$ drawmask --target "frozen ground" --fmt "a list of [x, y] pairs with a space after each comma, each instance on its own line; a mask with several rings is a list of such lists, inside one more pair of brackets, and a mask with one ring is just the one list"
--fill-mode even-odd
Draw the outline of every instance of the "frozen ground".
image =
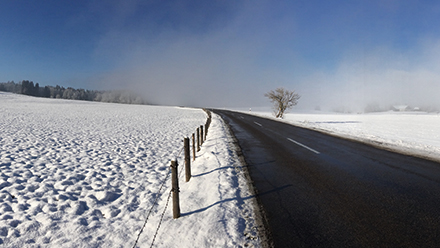
[[[303, 112], [287, 113], [283, 121], [299, 126], [320, 131], [347, 138], [358, 140], [388, 149], [432, 159], [440, 161], [440, 115], [436, 113], [414, 112], [387, 112], [363, 114], [345, 114], [317, 111]], [[273, 118], [272, 112], [253, 110], [250, 113], [270, 118]], [[243, 112], [250, 112], [241, 110]]]
[[[176, 158], [183, 165], [181, 150], [183, 137], [191, 135], [195, 129], [206, 121], [206, 115], [202, 110], [164, 107], [126, 105], [36, 98], [0, 92], [0, 247], [133, 247], [139, 234], [138, 247], [150, 247], [156, 232], [170, 192], [169, 166], [171, 160]], [[154, 243], [154, 247], [259, 247], [252, 202], [254, 198], [249, 192], [243, 172], [224, 124], [218, 116], [214, 115], [208, 137], [192, 167], [193, 177], [190, 182], [184, 183], [184, 175], [180, 177], [180, 193], [182, 218], [172, 219], [171, 202], [166, 210]], [[151, 208], [153, 210], [141, 234], [140, 231]], [[160, 185], [165, 180], [164, 188], [159, 192]], [[154, 205], [155, 197], [158, 196], [158, 204]]]

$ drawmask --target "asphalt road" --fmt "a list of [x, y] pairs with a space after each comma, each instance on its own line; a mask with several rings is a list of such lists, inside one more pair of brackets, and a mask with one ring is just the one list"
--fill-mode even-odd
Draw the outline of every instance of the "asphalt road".
[[238, 141], [243, 153], [260, 202], [266, 214], [269, 230], [275, 247], [440, 247], [440, 164], [435, 162], [383, 150], [367, 145], [331, 136], [279, 122], [240, 113], [214, 109], [213, 112], [220, 115], [230, 126]]

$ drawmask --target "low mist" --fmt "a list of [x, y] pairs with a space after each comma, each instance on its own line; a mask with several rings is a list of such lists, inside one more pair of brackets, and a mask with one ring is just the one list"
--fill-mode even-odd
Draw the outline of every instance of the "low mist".
[[267, 26], [257, 32], [254, 26], [267, 16], [273, 14], [266, 11], [266, 5], [252, 4], [231, 5], [225, 10], [227, 18], [215, 18], [215, 13], [205, 13], [205, 15], [214, 15], [205, 25], [211, 27], [205, 30], [199, 27], [193, 29], [193, 23], [203, 23], [204, 19], [196, 14], [196, 17], [189, 15], [176, 27], [145, 28], [149, 31], [138, 30], [134, 31], [120, 29], [118, 25], [114, 25], [102, 38], [97, 47], [94, 55], [97, 60], [111, 61], [115, 63], [114, 70], [99, 75], [92, 79], [96, 88], [108, 88], [113, 89], [128, 88], [142, 94], [148, 102], [164, 105], [178, 105], [208, 107], [225, 107], [263, 105], [267, 104], [263, 96], [265, 92], [273, 86], [269, 85], [270, 75], [266, 75], [265, 68], [260, 67], [261, 53], [270, 43], [270, 37], [277, 32], [276, 22]]
[[[260, 1], [254, 4], [232, 5], [223, 9], [223, 18], [209, 18], [205, 15], [214, 15], [215, 11], [206, 14], [197, 13], [193, 19], [190, 14], [179, 20], [185, 24], [176, 24], [152, 28], [148, 19], [136, 29], [124, 29], [121, 14], [116, 15], [121, 19], [121, 23], [112, 23], [97, 45], [94, 56], [97, 61], [112, 61], [114, 69], [91, 78], [96, 89], [129, 89], [143, 95], [148, 102], [163, 105], [178, 105], [204, 107], [270, 107], [270, 102], [263, 96], [267, 91], [280, 87], [294, 90], [302, 96], [296, 108], [351, 112], [364, 112], [367, 107], [373, 105], [380, 109], [385, 109], [393, 105], [409, 105], [413, 107], [440, 106], [440, 41], [436, 39], [420, 38], [418, 45], [410, 50], [395, 49], [389, 44], [366, 45], [360, 42], [333, 51], [334, 57], [329, 66], [316, 66], [308, 60], [307, 54], [300, 54], [295, 48], [302, 47], [294, 40], [301, 37], [294, 14], [287, 10], [283, 13], [279, 13], [281, 8], [271, 8], [271, 4], [265, 1]], [[208, 19], [206, 30], [199, 27]]]
[[435, 109], [440, 110], [440, 51], [438, 43], [424, 44], [417, 53], [397, 53], [383, 48], [368, 52], [357, 53], [353, 52], [343, 59], [334, 72], [326, 73], [317, 73], [304, 80], [299, 88], [303, 96], [298, 107], [319, 109], [332, 111], [357, 112], [364, 112], [366, 108], [374, 106], [379, 109], [385, 110], [394, 105], [408, 105], [413, 108]]

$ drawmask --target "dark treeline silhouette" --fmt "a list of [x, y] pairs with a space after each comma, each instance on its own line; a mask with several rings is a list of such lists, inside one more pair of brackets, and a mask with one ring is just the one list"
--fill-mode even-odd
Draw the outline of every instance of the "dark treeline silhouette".
[[79, 89], [75, 89], [70, 87], [66, 88], [59, 86], [48, 86], [40, 87], [39, 83], [33, 83], [32, 81], [24, 80], [16, 84], [13, 80], [6, 83], [0, 83], [0, 91], [16, 93], [17, 94], [21, 94], [38, 97], [53, 98], [63, 99], [80, 100], [104, 102], [134, 104], [147, 104], [147, 102], [140, 96], [127, 91], [120, 90], [116, 91], [102, 91]]

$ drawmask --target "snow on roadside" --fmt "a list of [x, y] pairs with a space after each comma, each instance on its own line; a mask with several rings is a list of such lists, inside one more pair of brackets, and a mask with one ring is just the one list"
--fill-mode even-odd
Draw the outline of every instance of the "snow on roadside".
[[[318, 111], [309, 112], [287, 113], [282, 121], [306, 128], [312, 129], [343, 137], [357, 140], [408, 154], [411, 154], [436, 160], [440, 160], [440, 115], [436, 113], [412, 112], [388, 112], [360, 114], [325, 113]], [[258, 112], [252, 111], [251, 113], [261, 116], [274, 119], [273, 115], [269, 112]]]
[[[132, 247], [157, 196], [159, 200], [139, 238], [138, 247], [150, 247], [170, 190], [170, 181], [158, 195], [160, 183], [167, 177], [170, 161], [176, 157], [181, 149], [183, 136], [190, 136], [206, 119], [206, 115], [202, 110], [166, 107], [112, 104], [37, 98], [0, 92], [0, 245], [14, 247]], [[155, 241], [155, 247], [199, 247], [212, 246], [259, 247], [259, 241], [255, 228], [252, 201], [239, 161], [235, 154], [224, 124], [217, 116], [213, 115], [213, 119], [207, 140], [193, 165], [193, 178], [186, 184], [182, 176], [180, 181], [182, 218], [172, 219], [171, 205], [166, 211]], [[181, 154], [178, 160], [183, 165]]]
[[[213, 119], [208, 137], [196, 157], [196, 161], [192, 165], [192, 178], [188, 183], [182, 183], [185, 175], [181, 175], [180, 188], [181, 211], [182, 215], [179, 219], [173, 220], [171, 215], [166, 216], [161, 234], [157, 243], [159, 247], [260, 247], [260, 240], [258, 236], [257, 227], [254, 214], [254, 197], [249, 191], [242, 167], [234, 150], [234, 145], [223, 120], [218, 115], [212, 114]], [[147, 243], [148, 237], [143, 240]]]

